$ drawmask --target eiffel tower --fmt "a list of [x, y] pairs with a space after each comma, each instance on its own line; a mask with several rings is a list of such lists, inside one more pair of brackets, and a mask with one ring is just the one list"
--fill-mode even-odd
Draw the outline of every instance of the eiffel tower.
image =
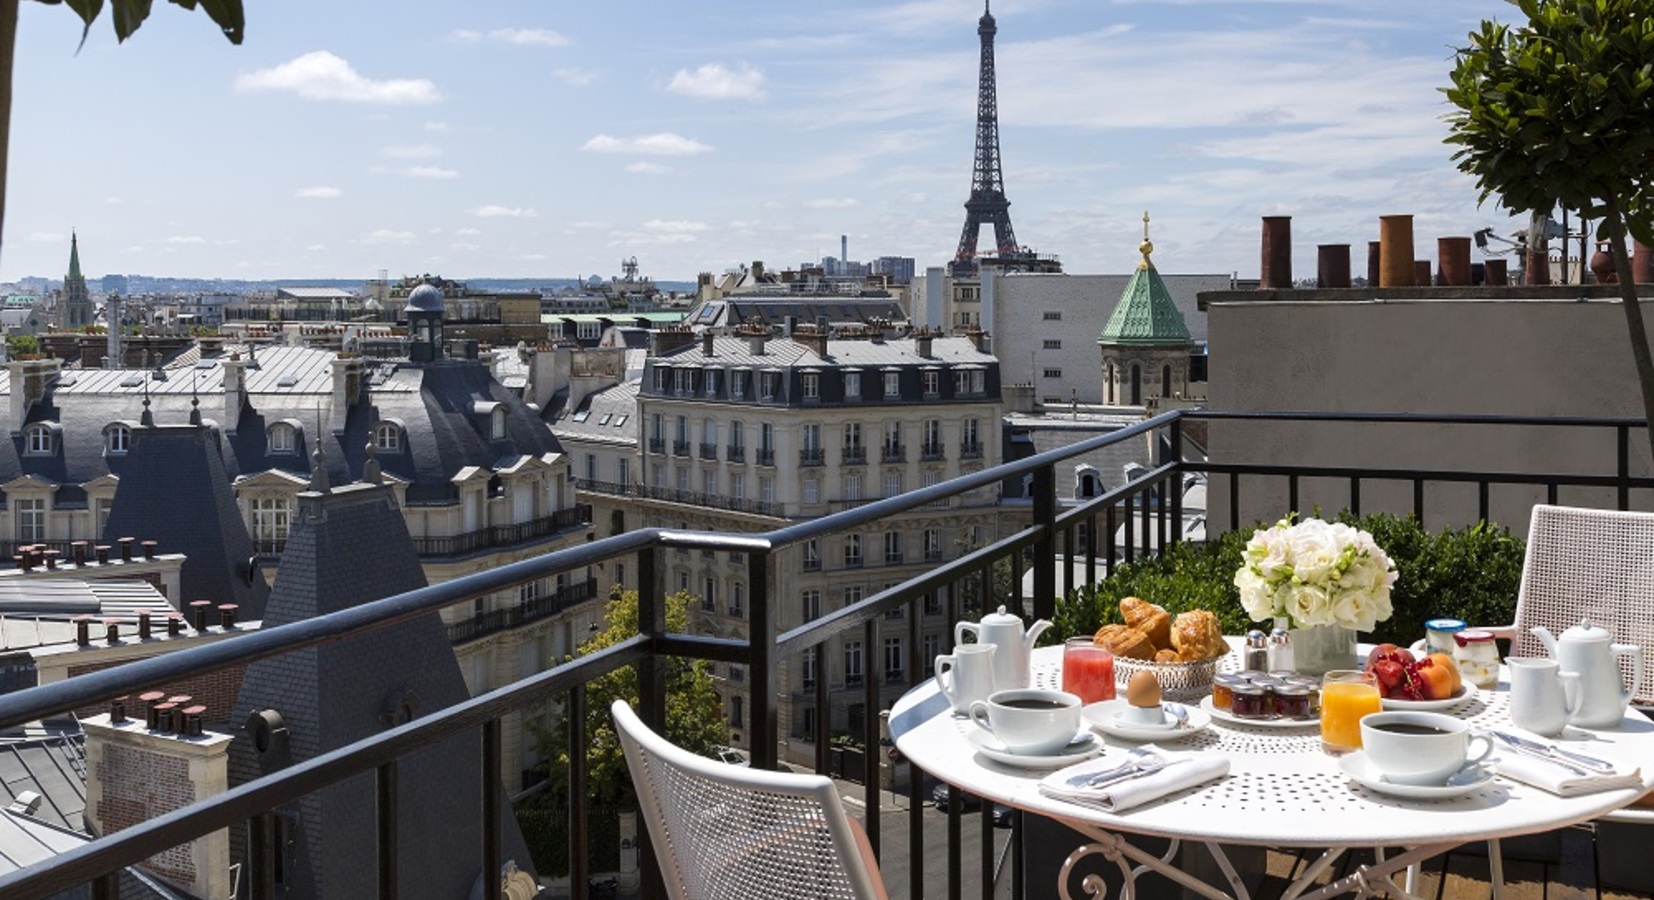
[[981, 228], [989, 223], [993, 224], [996, 243], [994, 255], [1015, 258], [1023, 253], [1015, 238], [1008, 210], [1010, 204], [1004, 193], [999, 149], [995, 69], [993, 43], [997, 28], [989, 7], [989, 0], [985, 0], [985, 9], [978, 28], [981, 44], [978, 99], [973, 172], [970, 198], [965, 202], [966, 218], [955, 258], [949, 272], [956, 277], [968, 277], [977, 274], [977, 246]]

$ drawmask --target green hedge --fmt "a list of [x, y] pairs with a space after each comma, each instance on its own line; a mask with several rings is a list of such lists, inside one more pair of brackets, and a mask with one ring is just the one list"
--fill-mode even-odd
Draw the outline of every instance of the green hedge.
[[[545, 805], [516, 809], [516, 816], [538, 874], [545, 877], [564, 877], [570, 873], [568, 846], [569, 842], [568, 811], [566, 805]], [[589, 847], [588, 872], [616, 872], [619, 867], [619, 808], [606, 806], [588, 807], [587, 823]], [[638, 829], [644, 828], [639, 818]]]
[[[1453, 617], [1477, 624], [1506, 624], [1513, 620], [1525, 545], [1506, 528], [1485, 523], [1429, 534], [1414, 518], [1382, 514], [1354, 517], [1342, 513], [1336, 519], [1368, 531], [1393, 559], [1399, 574], [1392, 592], [1393, 616], [1361, 639], [1366, 641], [1408, 643], [1423, 637], [1423, 622], [1434, 617]], [[1058, 599], [1053, 626], [1041, 643], [1055, 642], [1066, 636], [1092, 633], [1103, 624], [1119, 622], [1118, 599], [1134, 595], [1163, 606], [1172, 613], [1201, 608], [1216, 613], [1226, 634], [1240, 634], [1257, 627], [1242, 610], [1233, 578], [1254, 528], [1242, 528], [1205, 543], [1180, 543], [1162, 555], [1118, 566], [1113, 575]]]

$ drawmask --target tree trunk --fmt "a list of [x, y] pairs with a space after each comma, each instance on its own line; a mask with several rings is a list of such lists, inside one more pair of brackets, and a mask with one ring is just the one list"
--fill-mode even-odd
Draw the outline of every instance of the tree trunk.
[[10, 119], [16, 32], [18, 21], [20, 0], [0, 0], [0, 248], [3, 243]]
[[1654, 448], [1654, 357], [1651, 352], [1628, 252], [1625, 245], [1626, 232], [1623, 215], [1617, 197], [1609, 197], [1605, 199], [1606, 210], [1600, 233], [1608, 242], [1620, 288], [1621, 303], [1625, 316], [1643, 402], [1646, 425], [1650, 434], [1651, 448]]

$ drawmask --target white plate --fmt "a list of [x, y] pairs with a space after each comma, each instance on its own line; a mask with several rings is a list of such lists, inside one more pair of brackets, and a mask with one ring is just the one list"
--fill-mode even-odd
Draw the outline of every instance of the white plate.
[[1185, 704], [1188, 714], [1187, 727], [1179, 728], [1175, 727], [1170, 716], [1166, 715], [1163, 724], [1157, 725], [1126, 721], [1119, 718], [1119, 713], [1130, 706], [1125, 699], [1116, 699], [1089, 704], [1082, 708], [1082, 717], [1087, 725], [1111, 736], [1132, 741], [1165, 741], [1178, 740], [1199, 732], [1210, 724], [1211, 716], [1198, 708]]
[[1363, 751], [1354, 751], [1340, 758], [1339, 764], [1344, 773], [1359, 785], [1382, 794], [1411, 799], [1442, 799], [1462, 796], [1480, 790], [1494, 781], [1494, 774], [1489, 766], [1480, 766], [1475, 769], [1478, 776], [1475, 780], [1465, 784], [1443, 785], [1412, 785], [1389, 782], [1374, 768]]
[[1206, 696], [1199, 705], [1200, 709], [1210, 714], [1211, 718], [1226, 724], [1264, 729], [1287, 730], [1319, 727], [1319, 718], [1299, 719], [1255, 719], [1236, 717], [1229, 712], [1215, 707], [1210, 696]]
[[1438, 700], [1424, 700], [1414, 701], [1397, 698], [1386, 698], [1382, 700], [1382, 707], [1387, 710], [1444, 710], [1460, 705], [1477, 695], [1479, 689], [1473, 684], [1463, 681], [1460, 691], [1454, 696]]
[[1103, 744], [1094, 734], [1087, 732], [1080, 734], [1063, 749], [1054, 754], [1042, 755], [1017, 754], [1011, 751], [995, 736], [980, 726], [971, 725], [966, 733], [966, 739], [976, 751], [991, 760], [1013, 767], [1032, 769], [1056, 769], [1097, 755], [1103, 748]]

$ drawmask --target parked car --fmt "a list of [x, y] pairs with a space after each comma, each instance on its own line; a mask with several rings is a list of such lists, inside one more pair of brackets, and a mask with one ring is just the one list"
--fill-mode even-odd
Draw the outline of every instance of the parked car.
[[[931, 799], [936, 809], [946, 813], [949, 807], [951, 786], [944, 782], [937, 782], [931, 793]], [[1012, 808], [996, 802], [993, 806], [993, 819], [995, 827], [1009, 827], [1011, 823]], [[962, 791], [960, 795], [962, 812], [973, 812], [981, 808], [981, 798], [967, 792]]]
[[750, 767], [750, 760], [744, 752], [727, 746], [722, 746], [715, 749], [715, 757], [726, 764], [743, 767]]

